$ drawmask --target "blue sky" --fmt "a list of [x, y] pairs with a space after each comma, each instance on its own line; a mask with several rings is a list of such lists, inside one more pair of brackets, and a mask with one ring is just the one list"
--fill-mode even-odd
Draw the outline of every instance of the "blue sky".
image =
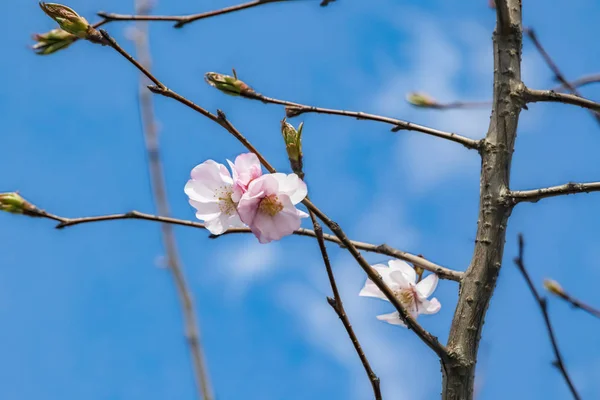
[[[491, 35], [495, 16], [484, 1], [380, 1], [376, 3], [340, 0], [323, 9], [309, 0], [269, 6], [194, 23], [179, 31], [162, 22], [150, 25], [155, 74], [167, 85], [210, 110], [221, 109], [281, 171], [288, 168], [279, 132], [282, 108], [222, 95], [202, 82], [205, 71], [227, 72], [234, 66], [241, 78], [265, 95], [316, 105], [381, 113], [478, 138], [488, 130], [489, 110], [429, 112], [408, 107], [403, 98], [408, 91], [424, 90], [442, 101], [488, 99], [492, 91]], [[137, 220], [92, 224], [55, 231], [52, 222], [2, 214], [0, 218], [0, 399], [193, 399], [194, 387], [177, 298], [168, 271], [163, 268], [159, 226]], [[0, 190], [16, 190], [47, 211], [70, 217], [139, 210], [153, 212], [136, 99], [137, 72], [112, 50], [82, 42], [50, 57], [36, 57], [28, 48], [30, 34], [55, 27], [32, 0], [4, 4], [2, 77], [2, 130]], [[240, 236], [209, 240], [204, 231], [176, 228], [176, 234], [198, 310], [209, 369], [217, 399], [367, 399], [371, 388], [337, 317], [324, 300], [329, 291], [317, 247], [309, 238], [291, 238], [262, 246], [251, 236]], [[305, 115], [292, 122], [305, 121], [304, 141], [306, 172], [311, 198], [355, 238], [420, 253], [443, 265], [462, 270], [469, 264], [475, 234], [478, 196], [478, 157], [460, 146], [412, 132], [391, 133], [386, 125], [329, 116]], [[564, 399], [570, 396], [559, 374], [551, 367], [552, 355], [542, 318], [512, 261], [518, 231], [527, 235], [527, 264], [536, 282], [551, 276], [574, 294], [598, 306], [599, 194], [589, 194], [522, 205], [515, 210], [508, 230], [505, 262], [484, 328], [479, 367], [478, 400], [514, 398]], [[586, 111], [565, 105], [535, 104], [522, 115], [512, 171], [512, 189], [541, 187], [572, 181], [599, 181], [600, 129]], [[375, 315], [391, 311], [389, 304], [357, 296], [365, 276], [342, 249], [331, 247], [331, 256], [348, 312], [388, 399], [433, 399], [440, 391], [439, 364], [429, 350], [411, 332], [376, 321]], [[192, 167], [209, 158], [222, 162], [244, 150], [219, 127], [169, 99], [155, 99], [171, 204], [175, 217], [194, 218], [182, 189]], [[525, 3], [524, 17], [569, 78], [600, 71], [598, 3], [592, 0], [580, 0], [566, 7], [548, 7], [540, 0]], [[584, 399], [599, 396], [600, 351], [597, 347], [598, 321], [551, 299], [551, 315], [566, 362]], [[436, 293], [442, 304], [441, 313], [420, 319], [424, 326], [445, 341], [456, 301], [457, 284], [443, 281]], [[553, 86], [552, 75], [528, 41], [524, 44], [523, 81], [536, 89]], [[130, 13], [134, 4], [114, 0], [94, 1], [74, 0], [67, 4], [93, 22], [96, 10]], [[159, 2], [156, 14], [193, 13], [234, 4], [221, 1], [197, 4], [181, 1]], [[127, 23], [113, 23], [106, 28], [130, 51], [133, 45], [126, 40]], [[599, 96], [596, 87], [581, 90], [589, 97]], [[370, 262], [387, 262], [385, 256], [369, 255]]]

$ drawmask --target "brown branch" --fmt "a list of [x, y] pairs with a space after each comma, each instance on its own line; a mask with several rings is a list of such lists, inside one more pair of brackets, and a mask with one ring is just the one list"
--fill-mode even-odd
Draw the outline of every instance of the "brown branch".
[[588, 99], [576, 95], [560, 93], [552, 90], [536, 90], [525, 88], [524, 95], [525, 101], [529, 103], [538, 102], [557, 102], [574, 105], [594, 111], [600, 111], [600, 104]]
[[[569, 86], [574, 88], [578, 88], [589, 84], [596, 83], [600, 83], [600, 74], [591, 74], [569, 82]], [[552, 89], [555, 91], [563, 91], [568, 90], [568, 86], [562, 83], [554, 88]]]
[[[448, 357], [445, 347], [439, 342], [437, 338], [425, 330], [406, 310], [391, 290], [383, 281], [379, 275], [362, 256], [345, 234], [338, 224], [330, 219], [309, 200], [305, 199], [302, 203], [320, 219], [340, 240], [378, 288], [385, 294], [388, 299], [396, 308], [408, 328], [414, 330], [418, 337], [430, 347], [439, 356], [443, 363]], [[273, 167], [249, 141], [228, 121], [224, 113], [219, 110], [216, 116], [182, 96], [167, 88], [162, 84], [157, 84], [157, 87], [150, 87], [151, 91], [174, 99], [203, 115], [223, 127], [251, 152], [255, 153], [265, 168], [271, 173], [277, 172]], [[106, 31], [100, 30], [103, 36], [107, 40], [108, 44], [147, 76], [152, 75], [147, 71], [120, 47], [116, 42]]]
[[472, 259], [461, 282], [461, 287], [448, 338], [447, 348], [451, 358], [443, 372], [442, 400], [473, 400], [478, 351], [486, 314], [495, 289], [502, 263], [507, 225], [512, 208], [502, 202], [504, 193], [510, 185], [510, 174], [520, 112], [522, 108], [521, 53], [522, 41], [521, 0], [497, 0], [497, 23], [493, 38], [494, 71], [492, 112], [489, 127], [481, 146], [482, 167], [480, 171], [480, 196], [475, 243]]
[[596, 192], [600, 190], [600, 182], [578, 183], [569, 182], [565, 184], [551, 187], [521, 191], [508, 191], [505, 197], [510, 203], [515, 204], [522, 202], [537, 202], [542, 199], [552, 197], [572, 194]]
[[600, 309], [595, 308], [580, 300], [566, 292], [557, 282], [552, 280], [546, 279], [544, 282], [544, 287], [552, 294], [560, 298], [568, 303], [575, 308], [580, 309], [586, 312], [595, 317], [600, 318]]
[[[524, 28], [524, 32], [530, 39], [548, 66], [554, 74], [556, 79], [571, 93], [576, 96], [583, 97], [579, 91], [568, 81], [562, 72], [554, 61], [550, 56], [542, 45], [537, 36], [534, 30], [530, 28]], [[590, 111], [598, 123], [600, 123], [600, 114], [594, 111]]]
[[350, 338], [355, 350], [358, 355], [370, 381], [373, 389], [375, 400], [381, 400], [382, 398], [380, 387], [380, 380], [371, 368], [370, 364], [354, 331], [347, 315], [340, 295], [337, 286], [327, 251], [322, 228], [312, 211], [309, 211], [310, 216], [328, 277], [332, 289], [333, 297], [327, 297], [327, 301], [336, 313], [342, 322], [347, 333]]
[[470, 102], [458, 101], [452, 101], [454, 102], [442, 103], [435, 103], [431, 105], [425, 106], [415, 105], [413, 104], [414, 107], [431, 109], [444, 110], [467, 109], [474, 109], [483, 108], [491, 106], [491, 101], [474, 101]]
[[[161, 226], [163, 244], [166, 252], [166, 259], [174, 281], [181, 304], [184, 321], [184, 331], [193, 363], [195, 380], [199, 398], [205, 400], [212, 400], [213, 398], [203, 350], [200, 339], [200, 331], [195, 308], [188, 282], [184, 273], [175, 238], [172, 225], [164, 223]], [[168, 217], [170, 213], [163, 166], [161, 158], [157, 127], [154, 112], [153, 97], [146, 87], [148, 83], [146, 77], [153, 79], [152, 75], [145, 75], [140, 73], [138, 96], [147, 156], [154, 201], [160, 215]], [[147, 23], [139, 21], [136, 26], [135, 45], [138, 58], [146, 71], [150, 71], [151, 63]], [[141, 15], [147, 14], [150, 8], [147, 0], [135, 0], [136, 11]], [[151, 80], [155, 83], [160, 84], [157, 80]]]
[[290, 2], [295, 0], [256, 0], [245, 3], [231, 6], [216, 10], [200, 13], [187, 15], [175, 16], [143, 15], [128, 15], [102, 12], [98, 12], [97, 15], [108, 21], [153, 21], [176, 22], [174, 26], [176, 28], [180, 28], [188, 24], [199, 20], [226, 14], [263, 5], [281, 2]]
[[257, 93], [242, 93], [241, 95], [246, 98], [259, 100], [265, 103], [277, 104], [286, 106], [286, 115], [291, 118], [304, 113], [316, 113], [342, 116], [355, 118], [361, 120], [368, 120], [386, 123], [395, 126], [391, 131], [395, 132], [402, 130], [416, 131], [458, 143], [469, 149], [479, 149], [480, 141], [456, 134], [435, 129], [405, 121], [388, 117], [360, 112], [331, 109], [316, 107], [267, 97]]
[[547, 299], [541, 296], [535, 287], [526, 269], [523, 256], [524, 248], [524, 243], [523, 236], [519, 234], [519, 251], [518, 256], [513, 260], [526, 281], [527, 285], [539, 306], [542, 313], [547, 330], [549, 335], [556, 360], [553, 365], [557, 367], [563, 376], [571, 392], [574, 399], [579, 400], [581, 399], [568, 373], [558, 346], [553, 328], [551, 324], [548, 312]]
[[[309, 210], [309, 214], [313, 227], [314, 231], [332, 291], [333, 297], [327, 297], [328, 304], [331, 306], [341, 321], [350, 339], [368, 377], [373, 389], [375, 400], [382, 400], [379, 377], [374, 373], [350, 322], [349, 318], [345, 310], [341, 296], [339, 292], [327, 250], [323, 230], [314, 213]], [[302, 154], [301, 151], [293, 157], [288, 153], [291, 168], [304, 182], [305, 174], [302, 167]], [[302, 147], [299, 139], [298, 147]], [[284, 126], [285, 121], [282, 121], [282, 126]], [[287, 142], [286, 144], [286, 152], [287, 150]]]
[[[61, 229], [81, 224], [119, 220], [134, 219], [165, 223], [206, 230], [205, 224], [199, 222], [160, 216], [133, 211], [127, 213], [75, 218], [68, 218], [48, 213], [42, 210], [34, 208], [35, 212], [34, 216], [46, 218], [59, 222], [56, 228]], [[441, 279], [445, 279], [460, 282], [463, 276], [462, 272], [449, 269], [434, 263], [416, 255], [392, 248], [387, 245], [376, 245], [364, 242], [352, 240], [352, 243], [355, 248], [368, 252], [385, 255], [406, 261], [426, 270], [437, 274]], [[249, 228], [230, 228], [220, 235], [208, 235], [212, 240], [228, 234], [247, 234], [252, 232]], [[294, 235], [308, 237], [316, 238], [316, 233], [312, 230], [301, 228], [294, 232]], [[343, 248], [344, 246], [338, 237], [328, 234], [324, 234], [325, 241], [331, 242], [336, 244]]]

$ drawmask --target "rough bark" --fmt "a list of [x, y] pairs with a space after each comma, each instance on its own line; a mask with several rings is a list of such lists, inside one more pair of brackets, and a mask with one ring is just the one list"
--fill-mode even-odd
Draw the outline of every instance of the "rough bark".
[[523, 104], [523, 87], [520, 68], [522, 36], [521, 15], [521, 0], [504, 0], [497, 2], [498, 23], [493, 37], [494, 47], [494, 90], [492, 114], [489, 129], [480, 150], [482, 159], [480, 186], [480, 198], [478, 222], [474, 253], [461, 285], [458, 302], [452, 324], [447, 347], [451, 357], [443, 366], [443, 400], [469, 400], [473, 398], [473, 394], [478, 347], [485, 315], [496, 284], [502, 261], [507, 224], [512, 208], [504, 199], [504, 194], [508, 191], [511, 161], [515, 142], [519, 115]]

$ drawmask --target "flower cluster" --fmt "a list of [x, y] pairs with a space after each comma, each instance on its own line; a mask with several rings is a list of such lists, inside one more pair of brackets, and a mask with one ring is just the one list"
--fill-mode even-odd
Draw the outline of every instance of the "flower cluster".
[[[376, 270], [381, 276], [383, 281], [394, 293], [400, 302], [414, 319], [420, 314], [434, 314], [440, 311], [441, 305], [439, 301], [435, 298], [428, 300], [427, 297], [431, 296], [437, 286], [438, 278], [437, 274], [431, 274], [417, 283], [417, 275], [414, 269], [404, 261], [398, 260], [390, 260], [388, 263], [389, 267], [381, 264], [373, 265], [372, 268]], [[389, 301], [387, 298], [369, 278], [358, 296], [374, 297]], [[389, 314], [385, 314], [377, 316], [378, 319], [394, 325], [406, 326], [397, 311]]]
[[248, 226], [261, 243], [267, 243], [291, 234], [300, 227], [301, 219], [309, 216], [294, 206], [307, 196], [307, 185], [295, 174], [288, 175], [281, 173], [263, 174], [258, 157], [252, 153], [238, 155], [233, 163], [227, 159], [231, 172], [223, 165], [212, 160], [208, 160], [194, 168], [191, 173], [191, 178], [185, 186], [185, 192], [189, 198], [190, 204], [197, 210], [196, 218], [205, 221], [206, 227], [212, 234], [218, 235], [233, 227]]

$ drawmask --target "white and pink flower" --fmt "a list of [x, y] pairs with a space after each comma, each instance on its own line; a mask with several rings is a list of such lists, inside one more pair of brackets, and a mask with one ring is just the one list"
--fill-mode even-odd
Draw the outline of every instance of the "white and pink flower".
[[[390, 288], [401, 303], [413, 318], [417, 318], [418, 314], [434, 314], [440, 311], [441, 305], [439, 301], [435, 298], [428, 300], [427, 298], [432, 295], [437, 286], [438, 278], [437, 274], [431, 274], [417, 283], [416, 281], [417, 277], [415, 270], [405, 262], [400, 260], [390, 260], [387, 266], [380, 264], [372, 266], [381, 276], [385, 284]], [[374, 297], [389, 301], [380, 289], [369, 279], [368, 279], [358, 296]], [[394, 325], [406, 326], [402, 320], [398, 312], [394, 312], [377, 316], [378, 319]]]
[[281, 173], [275, 173], [262, 176], [252, 181], [238, 204], [238, 212], [242, 221], [247, 224], [261, 243], [267, 243], [274, 240], [278, 240], [287, 235], [291, 234], [300, 227], [302, 219], [309, 215], [299, 210], [295, 206], [307, 196], [307, 185], [295, 174], [286, 175]]
[[209, 160], [192, 169], [191, 178], [184, 188], [191, 205], [197, 210], [196, 217], [204, 221], [207, 229], [213, 234], [217, 235], [232, 227], [249, 226], [261, 243], [267, 243], [292, 233], [300, 227], [300, 220], [308, 215], [294, 207], [307, 196], [306, 184], [295, 174], [276, 173], [263, 175], [258, 157], [252, 153], [238, 155], [234, 163], [228, 160], [232, 173], [222, 164]]

